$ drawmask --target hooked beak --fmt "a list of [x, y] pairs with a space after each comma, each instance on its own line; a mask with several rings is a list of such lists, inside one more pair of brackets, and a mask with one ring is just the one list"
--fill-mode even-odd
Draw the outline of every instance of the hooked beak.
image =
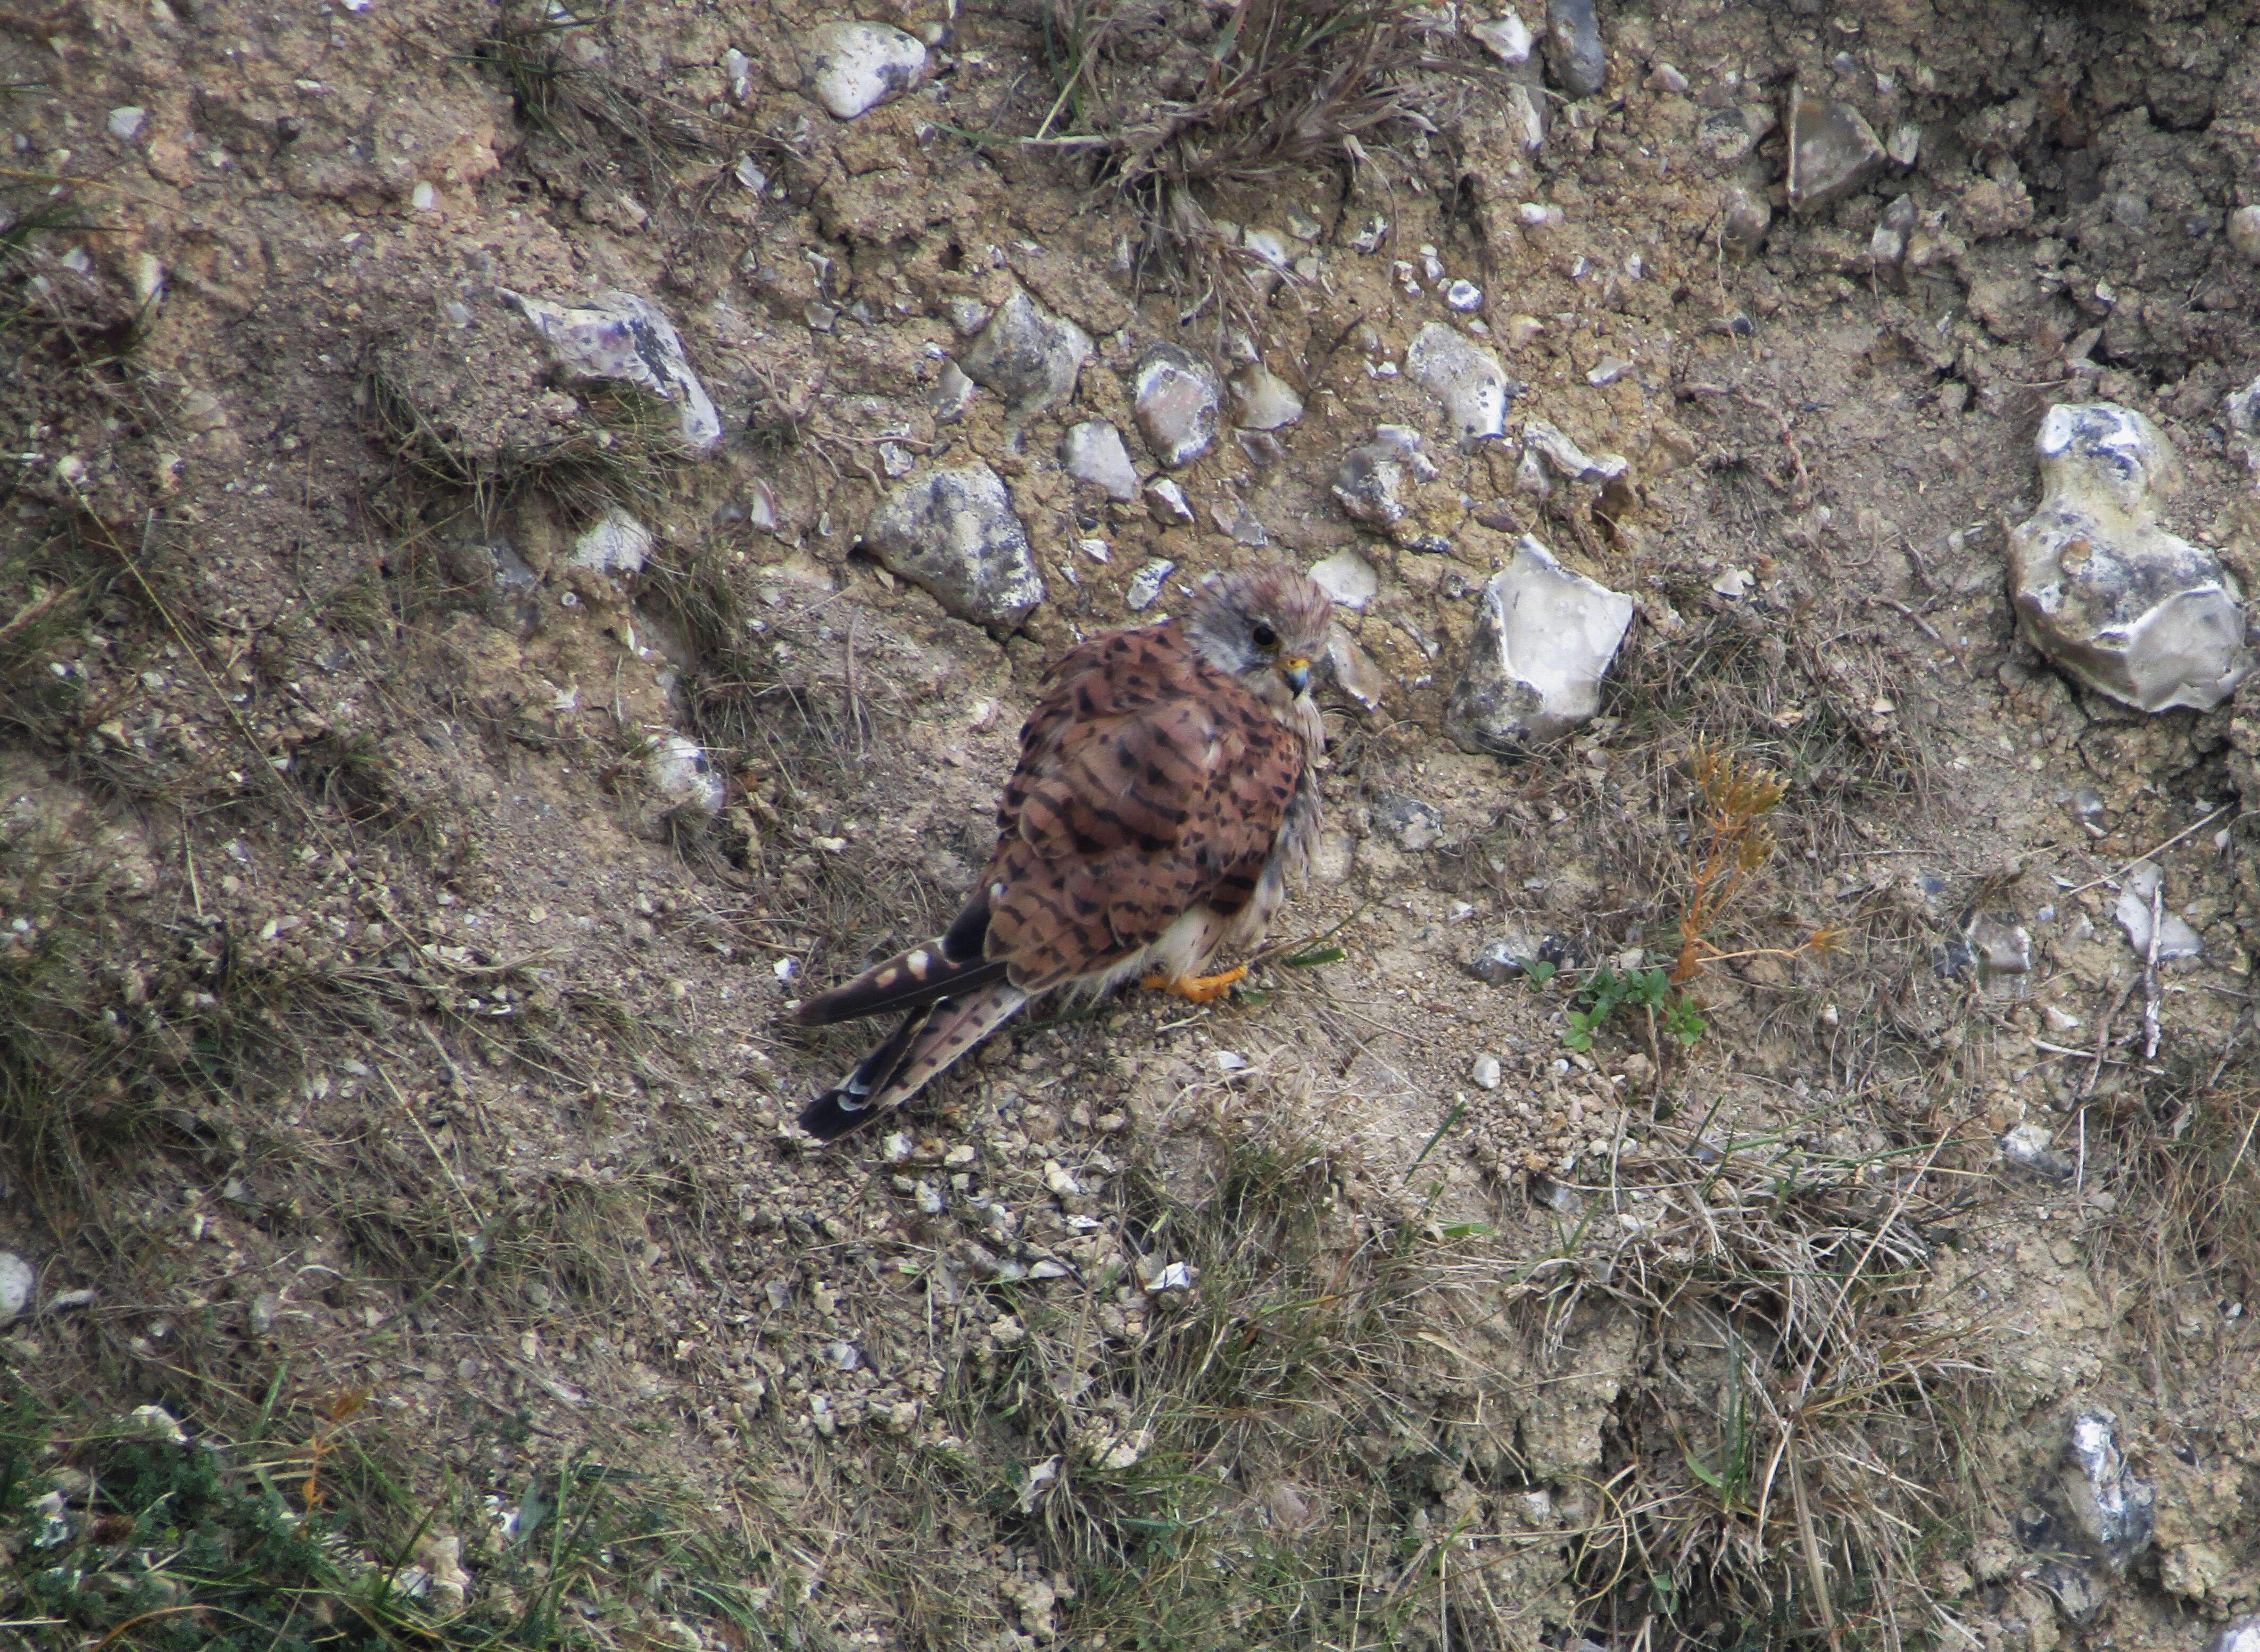
[[1291, 656], [1281, 659], [1278, 667], [1280, 672], [1293, 691], [1299, 696], [1306, 690], [1310, 676], [1310, 662], [1306, 657]]

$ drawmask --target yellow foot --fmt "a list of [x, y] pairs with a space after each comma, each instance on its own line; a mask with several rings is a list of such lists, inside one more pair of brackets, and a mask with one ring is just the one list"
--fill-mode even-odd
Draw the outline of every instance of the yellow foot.
[[1225, 996], [1231, 987], [1248, 975], [1247, 966], [1241, 965], [1215, 975], [1202, 976], [1182, 976], [1172, 979], [1156, 975], [1146, 977], [1140, 983], [1143, 988], [1172, 992], [1195, 1004], [1207, 1004]]

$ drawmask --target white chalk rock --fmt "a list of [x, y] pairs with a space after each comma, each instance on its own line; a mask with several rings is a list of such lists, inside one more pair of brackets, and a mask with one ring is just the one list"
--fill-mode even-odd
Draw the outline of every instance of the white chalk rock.
[[1337, 606], [1361, 611], [1378, 595], [1378, 576], [1370, 564], [1355, 550], [1345, 549], [1312, 565], [1308, 571], [1310, 578], [1323, 590]]
[[1385, 527], [1402, 518], [1406, 510], [1399, 496], [1404, 468], [1409, 465], [1422, 480], [1431, 479], [1438, 473], [1421, 450], [1420, 433], [1403, 426], [1377, 426], [1373, 440], [1348, 452], [1337, 469], [1332, 487], [1333, 495], [1348, 517], [1372, 526]]
[[1023, 420], [1073, 396], [1082, 366], [1092, 349], [1089, 337], [1074, 324], [1051, 316], [1017, 287], [990, 319], [962, 361], [964, 373], [1005, 400], [1011, 418]]
[[1338, 624], [1329, 627], [1325, 659], [1337, 687], [1363, 709], [1370, 711], [1379, 708], [1390, 683], [1387, 676], [1352, 636]]
[[640, 571], [655, 541], [652, 531], [627, 511], [616, 506], [576, 540], [573, 559], [574, 565], [605, 574], [628, 574]]
[[2213, 552], [2163, 530], [2156, 520], [2156, 496], [2172, 483], [2176, 456], [2163, 434], [2139, 413], [2111, 403], [2058, 404], [2045, 416], [2036, 441], [2045, 491], [2039, 509], [2010, 534], [2008, 557], [2012, 599], [2027, 635], [2061, 670], [2100, 692], [2151, 712], [2183, 706], [2208, 711], [2226, 699], [2253, 669], [2242, 592]]
[[36, 1270], [25, 1258], [12, 1252], [0, 1252], [0, 1327], [11, 1323], [28, 1311], [36, 1284]]
[[933, 472], [898, 489], [873, 516], [864, 530], [864, 541], [886, 568], [930, 591], [949, 611], [976, 624], [1012, 626], [1043, 600], [1046, 593], [1024, 529], [1000, 478], [984, 464]]
[[1519, 388], [1512, 383], [1494, 355], [1448, 325], [1434, 322], [1424, 327], [1406, 350], [1405, 368], [1412, 379], [1441, 401], [1462, 450], [1471, 450], [1477, 442], [1505, 434], [1506, 409]]
[[622, 381], [677, 406], [682, 439], [694, 454], [708, 454], [722, 440], [721, 419], [696, 373], [689, 366], [678, 334], [658, 307], [635, 294], [611, 290], [587, 307], [565, 306], [498, 288], [497, 297], [517, 308], [547, 343], [561, 370], [572, 379]]
[[1607, 483], [1624, 476], [1630, 467], [1627, 460], [1613, 453], [1590, 456], [1559, 428], [1543, 420], [1527, 419], [1521, 437], [1525, 457], [1534, 457], [1555, 475], [1568, 481]]
[[1258, 362], [1245, 368], [1232, 383], [1235, 424], [1245, 430], [1273, 431], [1299, 423], [1304, 414], [1304, 403], [1287, 383]]
[[2157, 957], [2162, 961], [2202, 956], [2203, 940], [2196, 930], [2179, 914], [2164, 907], [2160, 897], [2163, 873], [2155, 862], [2144, 861], [2129, 869], [2113, 911], [2135, 955], [2147, 962], [2151, 948], [2152, 903], [2158, 902]]
[[1101, 487], [1110, 498], [1120, 502], [1134, 501], [1140, 496], [1141, 483], [1119, 430], [1110, 421], [1084, 421], [1069, 428], [1062, 441], [1062, 461], [1070, 476]]
[[916, 37], [885, 24], [865, 20], [824, 23], [810, 32], [803, 44], [808, 88], [836, 119], [851, 120], [916, 86], [926, 69], [927, 48]]
[[673, 808], [688, 810], [710, 816], [719, 814], [725, 800], [724, 781], [699, 744], [679, 733], [669, 733], [656, 740], [647, 759], [647, 775], [652, 788]]
[[1563, 567], [1537, 539], [1525, 535], [1508, 566], [1489, 581], [1465, 665], [1446, 709], [1445, 730], [1463, 750], [1513, 754], [1533, 743], [1553, 740], [1589, 720], [1598, 710], [1600, 682], [1620, 645], [1634, 611], [1633, 600]]
[[1216, 426], [1219, 400], [1219, 385], [1208, 367], [1178, 347], [1165, 343], [1151, 346], [1140, 361], [1134, 381], [1134, 408], [1140, 430], [1155, 457], [1167, 468], [1176, 469], [1191, 462], [1212, 444]]

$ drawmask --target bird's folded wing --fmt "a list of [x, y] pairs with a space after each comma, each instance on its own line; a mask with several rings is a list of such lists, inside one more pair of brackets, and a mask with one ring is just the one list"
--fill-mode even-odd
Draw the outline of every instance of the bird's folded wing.
[[1174, 699], [1109, 715], [1093, 696], [1079, 715], [1059, 720], [1026, 750], [1006, 800], [1009, 823], [994, 864], [989, 956], [1010, 960], [1013, 980], [1032, 990], [1102, 971], [1157, 940], [1184, 912], [1217, 896], [1226, 910], [1238, 910], [1280, 825], [1298, 768], [1291, 740], [1257, 708], [1255, 717], [1217, 716], [1193, 699]]

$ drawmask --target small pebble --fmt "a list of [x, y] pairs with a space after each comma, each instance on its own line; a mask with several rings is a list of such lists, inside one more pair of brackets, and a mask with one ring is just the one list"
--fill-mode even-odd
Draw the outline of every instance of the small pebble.
[[2235, 252], [2248, 261], [2260, 264], [2260, 205], [2249, 205], [2239, 208], [2229, 215], [2227, 225], [2227, 239]]
[[12, 1252], [0, 1252], [0, 1326], [5, 1326], [23, 1315], [31, 1302], [36, 1284], [36, 1272], [26, 1260]]
[[1150, 608], [1160, 597], [1164, 581], [1176, 567], [1174, 561], [1162, 559], [1153, 559], [1145, 563], [1134, 576], [1126, 592], [1125, 606], [1134, 613]]
[[1495, 1055], [1486, 1052], [1477, 1056], [1471, 1067], [1470, 1080], [1479, 1088], [1488, 1091], [1498, 1089], [1502, 1081], [1502, 1067], [1499, 1059]]
[[145, 124], [147, 112], [142, 107], [128, 105], [117, 108], [110, 111], [107, 121], [107, 129], [112, 137], [122, 142], [132, 142], [138, 137]]

